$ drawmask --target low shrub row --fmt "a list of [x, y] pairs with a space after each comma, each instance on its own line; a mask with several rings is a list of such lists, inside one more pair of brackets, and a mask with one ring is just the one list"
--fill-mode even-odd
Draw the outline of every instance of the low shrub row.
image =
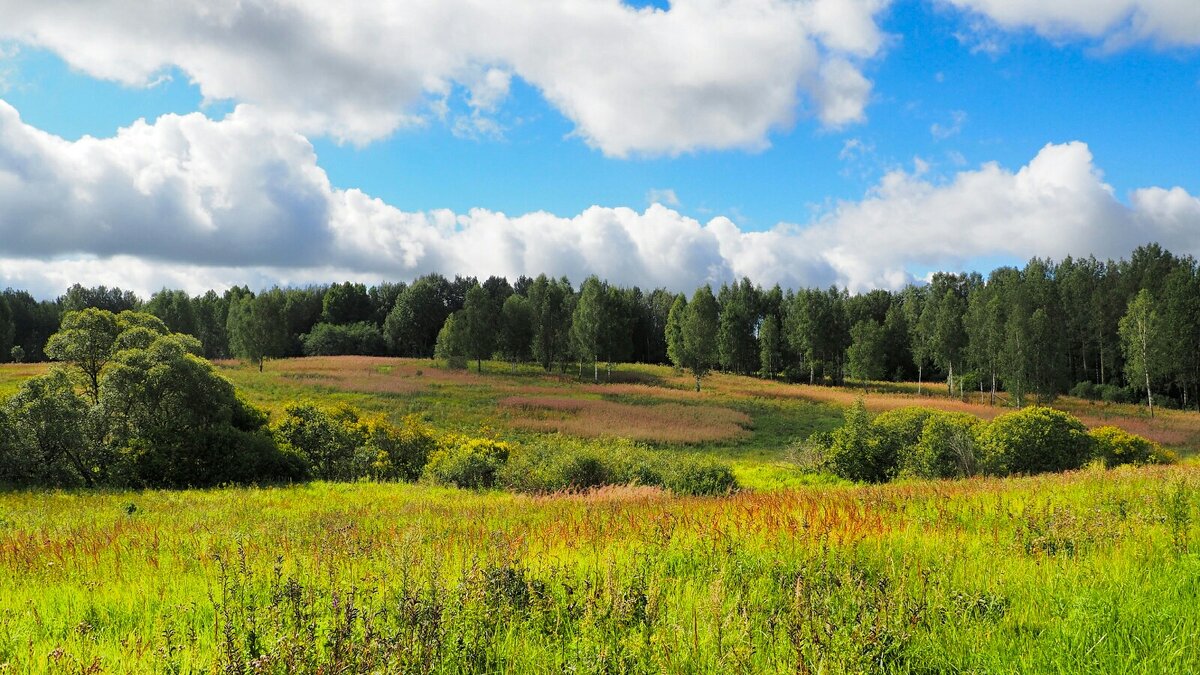
[[807, 442], [820, 467], [848, 480], [882, 483], [897, 477], [958, 478], [982, 474], [1000, 476], [1041, 473], [1077, 469], [1095, 460], [1109, 467], [1125, 464], [1169, 463], [1175, 459], [1173, 454], [1152, 441], [1114, 427], [1102, 427], [1089, 432], [1079, 420], [1066, 413], [1046, 407], [1032, 407], [1008, 413], [986, 422], [969, 414], [914, 407], [901, 408], [870, 417], [861, 401], [847, 409], [843, 426], [831, 433], [813, 435]]
[[454, 436], [443, 439], [440, 447], [431, 457], [424, 475], [434, 482], [468, 488], [499, 487], [525, 493], [544, 493], [567, 490], [582, 490], [609, 485], [634, 485], [657, 486], [682, 495], [707, 495], [726, 494], [737, 489], [737, 484], [728, 465], [695, 455], [659, 452], [625, 439], [584, 440], [556, 434], [517, 446], [491, 440]]

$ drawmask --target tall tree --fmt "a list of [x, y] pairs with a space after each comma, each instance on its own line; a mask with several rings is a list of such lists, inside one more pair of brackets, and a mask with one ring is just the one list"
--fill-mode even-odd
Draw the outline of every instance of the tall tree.
[[759, 320], [759, 292], [746, 277], [730, 286], [722, 286], [717, 297], [719, 306], [718, 350], [720, 366], [725, 370], [740, 374], [744, 374], [757, 371], [758, 349], [755, 334]]
[[533, 336], [533, 316], [529, 301], [525, 296], [513, 294], [504, 301], [500, 315], [497, 339], [499, 352], [511, 365], [513, 371], [515, 372], [517, 362], [527, 360], [530, 356], [531, 344]]
[[529, 298], [533, 314], [533, 322], [534, 332], [532, 349], [534, 357], [548, 372], [555, 363], [565, 364], [570, 346], [570, 321], [572, 313], [573, 292], [567, 280], [553, 280], [543, 274], [538, 277], [529, 288]]
[[696, 392], [700, 391], [702, 379], [716, 363], [718, 358], [717, 342], [718, 320], [718, 305], [710, 287], [706, 285], [696, 291], [688, 304], [681, 330], [685, 365], [691, 370], [696, 382]]
[[64, 317], [61, 329], [50, 337], [46, 345], [46, 353], [50, 358], [70, 364], [81, 374], [87, 393], [93, 404], [99, 403], [100, 376], [103, 369], [112, 357], [113, 345], [119, 331], [116, 317], [110, 311], [89, 307], [84, 309], [68, 311]]
[[338, 324], [348, 324], [368, 321], [373, 318], [375, 307], [365, 285], [348, 281], [332, 284], [325, 292], [322, 299], [322, 310], [320, 320], [325, 323]]
[[1166, 370], [1166, 352], [1163, 348], [1163, 337], [1161, 324], [1152, 294], [1148, 289], [1142, 289], [1129, 304], [1127, 312], [1120, 322], [1119, 329], [1125, 360], [1126, 377], [1130, 383], [1144, 384], [1150, 416], [1154, 416], [1154, 409], [1152, 385]]
[[481, 286], [477, 285], [467, 291], [463, 309], [459, 313], [463, 327], [468, 355], [477, 362], [477, 372], [482, 373], [482, 359], [491, 357], [495, 347], [495, 328], [497, 319], [493, 300]]
[[256, 295], [244, 296], [230, 304], [227, 327], [232, 354], [258, 364], [261, 373], [266, 358], [282, 356], [287, 353], [291, 337], [288, 333], [285, 314], [286, 296], [280, 289], [274, 288]]
[[686, 367], [686, 356], [683, 338], [683, 328], [687, 313], [687, 300], [683, 294], [678, 294], [674, 299], [668, 314], [665, 330], [665, 337], [668, 358], [678, 370]]
[[598, 382], [598, 364], [606, 324], [611, 320], [607, 300], [607, 291], [597, 276], [590, 276], [584, 281], [573, 313], [571, 331], [573, 340], [582, 360], [586, 359], [593, 363], [594, 381]]
[[782, 369], [783, 351], [783, 343], [779, 317], [772, 312], [764, 318], [760, 326], [758, 339], [760, 351], [761, 374], [769, 379], [775, 379], [776, 375]]
[[851, 329], [852, 343], [848, 352], [849, 369], [852, 376], [861, 380], [865, 392], [868, 380], [882, 379], [886, 353], [883, 328], [874, 319], [865, 319], [857, 322]]

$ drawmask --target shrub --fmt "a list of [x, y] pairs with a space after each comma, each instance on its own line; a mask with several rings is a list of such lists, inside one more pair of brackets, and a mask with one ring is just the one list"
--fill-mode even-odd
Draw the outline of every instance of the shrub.
[[1159, 444], [1116, 427], [1106, 426], [1091, 430], [1089, 434], [1094, 441], [1095, 456], [1103, 461], [1108, 468], [1126, 464], [1139, 465], [1158, 463], [1170, 463], [1174, 461], [1174, 454], [1162, 448]]
[[371, 476], [377, 480], [400, 480], [411, 481], [419, 478], [429, 457], [436, 450], [437, 442], [431, 430], [423, 424], [414, 416], [407, 416], [399, 427], [380, 421], [372, 421], [364, 424], [364, 428], [368, 453], [372, 458], [370, 469]]
[[909, 456], [910, 462], [901, 469], [908, 474], [926, 478], [959, 478], [973, 475], [978, 472], [976, 438], [983, 424], [977, 417], [966, 413], [939, 412], [928, 417], [918, 442]]
[[481, 489], [495, 487], [499, 473], [508, 460], [511, 449], [510, 444], [490, 439], [453, 436], [444, 439], [437, 450], [431, 455], [423, 473], [433, 482], [462, 488]]
[[1092, 452], [1092, 440], [1081, 422], [1067, 413], [1044, 407], [1031, 407], [999, 416], [984, 428], [978, 440], [985, 472], [993, 475], [1030, 474], [1078, 469], [1091, 459]]
[[1127, 403], [1135, 399], [1135, 398], [1128, 389], [1111, 384], [1105, 384], [1096, 386], [1096, 395], [1102, 400], [1107, 403]]
[[897, 465], [894, 445], [880, 441], [879, 435], [872, 424], [862, 401], [858, 400], [846, 410], [844, 425], [832, 432], [825, 460], [826, 466], [838, 476], [852, 481], [883, 482], [895, 476]]
[[360, 424], [356, 413], [346, 408], [328, 412], [309, 404], [291, 404], [286, 407], [283, 418], [271, 428], [281, 447], [296, 454], [304, 459], [315, 478], [326, 480], [352, 480], [367, 475], [367, 468], [373, 458], [367, 449], [367, 434]]
[[1068, 391], [1070, 396], [1090, 401], [1096, 401], [1100, 396], [1100, 388], [1096, 385], [1089, 381], [1084, 381], [1078, 383]]
[[737, 489], [737, 483], [729, 466], [706, 457], [692, 456], [673, 457], [663, 470], [663, 486], [676, 494], [693, 496], [729, 494]]
[[926, 422], [937, 411], [927, 408], [913, 406], [896, 409], [879, 414], [871, 421], [877, 441], [882, 447], [879, 453], [885, 456], [894, 456], [897, 470], [915, 466], [917, 460], [914, 456]]

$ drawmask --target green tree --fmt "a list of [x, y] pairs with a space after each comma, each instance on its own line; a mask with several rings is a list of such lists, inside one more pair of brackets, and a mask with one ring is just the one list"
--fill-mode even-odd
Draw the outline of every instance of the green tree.
[[198, 332], [198, 324], [194, 306], [191, 298], [185, 291], [164, 289], [153, 295], [145, 306], [145, 311], [160, 318], [172, 332], [183, 333], [199, 337]]
[[1119, 323], [1119, 330], [1122, 348], [1125, 358], [1125, 370], [1127, 379], [1131, 384], [1136, 383], [1140, 386], [1144, 384], [1150, 416], [1154, 416], [1154, 409], [1152, 385], [1167, 369], [1161, 324], [1154, 300], [1149, 290], [1142, 289], [1130, 303], [1126, 313]]
[[45, 348], [47, 355], [52, 359], [68, 363], [82, 375], [86, 391], [93, 404], [99, 402], [100, 373], [111, 358], [113, 345], [119, 331], [116, 316], [110, 311], [90, 307], [80, 310], [68, 311], [64, 317], [60, 330], [49, 338]]
[[851, 375], [860, 379], [865, 392], [868, 380], [878, 380], [883, 378], [886, 349], [883, 329], [876, 321], [869, 319], [857, 322], [851, 330], [852, 342], [848, 354], [849, 368]]
[[777, 373], [782, 369], [783, 353], [783, 342], [781, 334], [780, 323], [778, 316], [772, 313], [767, 315], [760, 326], [758, 338], [760, 353], [761, 373], [769, 379], [774, 379]]
[[506, 299], [501, 308], [497, 338], [499, 351], [503, 358], [509, 361], [514, 372], [519, 361], [524, 361], [529, 358], [533, 333], [533, 316], [529, 301], [525, 296], [513, 294]]
[[747, 278], [730, 286], [722, 286], [718, 295], [719, 313], [719, 322], [717, 338], [719, 361], [722, 368], [728, 371], [740, 374], [752, 373], [758, 369], [758, 348], [755, 333], [759, 318], [759, 293]]
[[607, 303], [607, 294], [604, 284], [595, 276], [590, 276], [584, 281], [572, 318], [571, 333], [577, 349], [582, 358], [590, 360], [594, 367], [594, 381], [598, 382], [598, 364], [606, 325], [612, 320]]
[[283, 356], [286, 352], [291, 337], [287, 329], [285, 314], [286, 299], [281, 289], [275, 288], [259, 294], [245, 296], [230, 304], [227, 322], [227, 328], [232, 354], [257, 364], [261, 373], [266, 358]]
[[35, 484], [63, 486], [94, 485], [102, 470], [93, 454], [97, 446], [90, 434], [89, 404], [76, 394], [73, 381], [64, 370], [55, 367], [49, 373], [26, 380], [15, 395], [5, 403], [13, 432], [12, 443], [20, 464], [30, 472], [26, 477]]
[[710, 287], [706, 285], [697, 290], [688, 304], [682, 327], [682, 339], [685, 365], [692, 373], [695, 378], [697, 393], [701, 388], [701, 380], [717, 362], [718, 357], [717, 342], [718, 320], [718, 306]]
[[665, 338], [667, 355], [671, 363], [678, 369], [684, 368], [686, 356], [683, 339], [683, 327], [687, 313], [687, 300], [683, 294], [678, 294], [674, 298], [668, 314], [665, 326]]
[[496, 325], [495, 305], [485, 289], [477, 284], [467, 291], [463, 309], [459, 313], [459, 319], [463, 324], [462, 328], [465, 334], [466, 354], [477, 362], [477, 372], [482, 373], [482, 359], [491, 357], [495, 349]]
[[334, 324], [346, 324], [357, 323], [371, 320], [373, 316], [375, 307], [365, 285], [347, 281], [340, 284], [336, 283], [331, 285], [325, 292], [322, 298], [322, 306], [321, 321]]
[[466, 369], [469, 347], [469, 338], [465, 320], [463, 320], [460, 313], [456, 312], [448, 316], [437, 338], [435, 352], [435, 358], [445, 361], [448, 368], [455, 369]]
[[573, 292], [566, 280], [553, 280], [542, 274], [529, 287], [528, 295], [533, 315], [533, 331], [532, 352], [534, 357], [548, 372], [555, 363], [565, 364], [569, 356], [570, 342], [570, 325], [572, 313]]
[[12, 315], [12, 311], [6, 298], [0, 295], [0, 363], [10, 358], [14, 346], [15, 332], [15, 326]]

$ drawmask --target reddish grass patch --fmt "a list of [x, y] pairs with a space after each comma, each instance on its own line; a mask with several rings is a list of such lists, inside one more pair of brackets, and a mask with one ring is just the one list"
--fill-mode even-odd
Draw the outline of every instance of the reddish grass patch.
[[745, 413], [717, 406], [692, 406], [670, 403], [654, 405], [634, 405], [602, 400], [555, 397], [529, 397], [513, 396], [499, 401], [499, 407], [510, 414], [513, 426], [540, 431], [560, 432], [583, 437], [617, 436], [638, 440], [665, 442], [690, 443], [735, 439], [746, 435], [751, 419]]

